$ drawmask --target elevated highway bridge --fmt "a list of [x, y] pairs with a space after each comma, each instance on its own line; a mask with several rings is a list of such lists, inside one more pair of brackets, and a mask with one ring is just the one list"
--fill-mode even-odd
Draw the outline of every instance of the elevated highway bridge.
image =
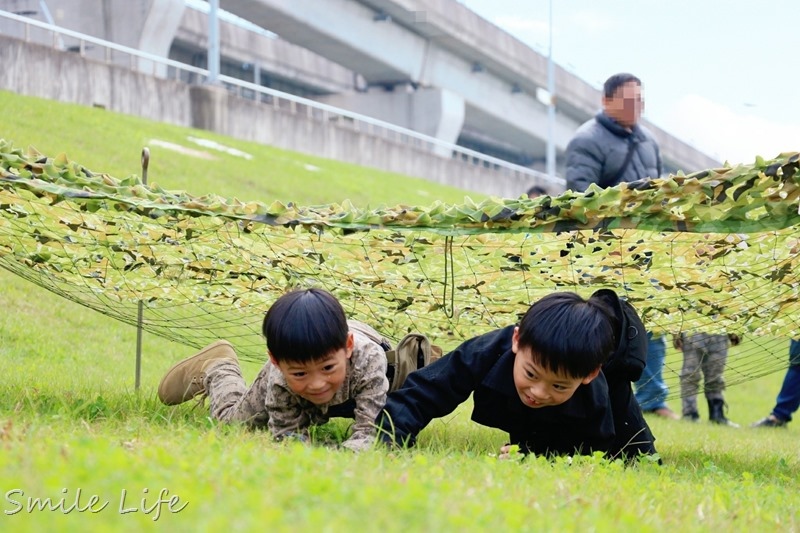
[[[547, 137], [547, 106], [536, 98], [537, 92], [547, 87], [547, 58], [454, 0], [220, 0], [221, 8], [276, 33], [283, 39], [309, 50], [359, 74], [365, 80], [361, 92], [341, 93], [327, 97], [326, 102], [416, 129], [445, 140], [517, 154], [522, 162], [541, 169], [544, 165]], [[555, 146], [560, 157], [576, 128], [600, 109], [601, 92], [557, 65], [555, 69], [556, 103]], [[682, 169], [689, 171], [716, 166], [718, 162], [645, 120], [661, 144], [666, 171]]]
[[[547, 85], [547, 58], [454, 0], [219, 0], [223, 11], [220, 33], [223, 74], [308, 98], [400, 126], [536, 170], [544, 171], [548, 129], [548, 106], [536, 97]], [[208, 5], [194, 0], [144, 0], [140, 2], [83, 0], [0, 0], [0, 9], [42, 19], [44, 10], [54, 24], [198, 67], [207, 66]], [[554, 135], [559, 172], [563, 171], [563, 153], [576, 128], [600, 109], [601, 92], [556, 64], [555, 69], [556, 121]], [[716, 166], [720, 163], [654, 125], [644, 121], [660, 142], [666, 172], [697, 170]], [[105, 54], [97, 48], [82, 51], [89, 57]], [[235, 23], [232, 14], [252, 23]]]

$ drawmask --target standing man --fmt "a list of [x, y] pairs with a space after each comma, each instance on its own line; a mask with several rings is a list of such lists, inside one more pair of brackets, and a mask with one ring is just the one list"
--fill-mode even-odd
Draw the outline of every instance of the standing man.
[[663, 370], [666, 354], [666, 337], [663, 333], [655, 335], [650, 331], [647, 335], [648, 343], [648, 350], [645, 368], [639, 380], [635, 382], [635, 396], [643, 411], [651, 413], [664, 418], [676, 420], [680, 417], [666, 405], [666, 400], [669, 390], [664, 381]]
[[751, 425], [751, 427], [785, 428], [792, 419], [792, 414], [796, 412], [800, 406], [800, 338], [791, 340], [789, 355], [789, 367], [786, 372], [782, 386], [777, 397], [775, 406], [771, 413], [765, 418]]
[[725, 381], [723, 375], [728, 356], [728, 345], [738, 346], [741, 338], [735, 334], [720, 334], [700, 333], [690, 334], [682, 333], [673, 337], [673, 346], [683, 352], [684, 359], [680, 377], [683, 419], [694, 422], [698, 421], [700, 417], [697, 406], [697, 398], [701, 376], [704, 381], [704, 392], [708, 405], [710, 422], [721, 425], [738, 428], [738, 424], [728, 419], [725, 414], [726, 404], [724, 398]]
[[[603, 109], [579, 128], [567, 147], [566, 156], [566, 176], [567, 188], [577, 192], [584, 192], [593, 182], [602, 188], [615, 186], [620, 183], [660, 177], [661, 171], [661, 160], [659, 148], [652, 134], [639, 124], [644, 104], [640, 79], [629, 73], [619, 73], [608, 78], [604, 84], [602, 103]], [[637, 398], [643, 411], [671, 419], [680, 418], [665, 403], [668, 390], [663, 379], [663, 370], [666, 341], [664, 336], [648, 334], [648, 353], [645, 371], [635, 385]]]
[[661, 159], [658, 146], [650, 131], [638, 124], [644, 105], [640, 80], [632, 74], [620, 73], [612, 76], [605, 82], [602, 103], [603, 109], [593, 118], [581, 125], [566, 149], [566, 188], [583, 193], [593, 182], [602, 188], [615, 186], [620, 183], [659, 177], [661, 173]]

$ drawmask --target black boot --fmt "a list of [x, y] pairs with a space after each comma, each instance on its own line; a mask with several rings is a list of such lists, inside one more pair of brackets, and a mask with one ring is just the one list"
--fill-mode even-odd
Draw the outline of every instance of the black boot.
[[693, 422], [698, 422], [700, 418], [700, 414], [696, 411], [692, 411], [683, 414], [682, 417], [683, 420]]
[[726, 418], [724, 411], [726, 406], [723, 399], [708, 399], [709, 411], [709, 416], [710, 422], [731, 427], [738, 428], [740, 426]]

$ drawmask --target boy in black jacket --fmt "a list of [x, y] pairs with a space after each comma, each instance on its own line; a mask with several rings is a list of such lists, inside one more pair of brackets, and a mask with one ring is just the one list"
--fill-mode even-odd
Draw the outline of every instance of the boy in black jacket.
[[[630, 460], [640, 454], [655, 454], [654, 438], [632, 393], [631, 380], [636, 378], [636, 371], [630, 372], [630, 359], [643, 358], [646, 351], [646, 331], [635, 312], [622, 312], [625, 305], [611, 290], [600, 290], [587, 300], [572, 292], [557, 292], [544, 297], [531, 306], [518, 326], [511, 326], [470, 339], [439, 360], [411, 374], [401, 388], [388, 396], [386, 406], [377, 421], [383, 441], [391, 443], [413, 445], [417, 435], [432, 419], [447, 415], [472, 394], [474, 404], [472, 419], [480, 424], [509, 432], [510, 443], [518, 445], [522, 452], [548, 455], [604, 453], [610, 458], [623, 457]], [[507, 444], [500, 451], [502, 457], [510, 452]]]

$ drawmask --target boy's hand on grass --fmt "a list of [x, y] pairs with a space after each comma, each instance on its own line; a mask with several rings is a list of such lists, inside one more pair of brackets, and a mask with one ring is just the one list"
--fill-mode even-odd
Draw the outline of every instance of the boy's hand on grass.
[[519, 445], [513, 444], [506, 444], [500, 448], [500, 452], [497, 458], [501, 460], [514, 459], [520, 457]]
[[279, 441], [292, 442], [310, 443], [310, 438], [307, 434], [303, 433], [295, 432], [289, 432], [284, 434], [277, 439]]

